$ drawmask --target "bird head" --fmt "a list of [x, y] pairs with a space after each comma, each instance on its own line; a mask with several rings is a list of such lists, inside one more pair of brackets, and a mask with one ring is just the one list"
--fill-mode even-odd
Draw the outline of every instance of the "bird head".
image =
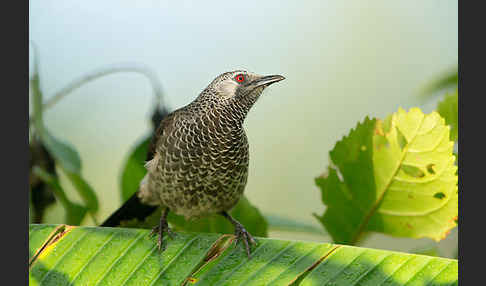
[[240, 105], [246, 105], [249, 109], [258, 98], [266, 87], [274, 83], [286, 79], [280, 75], [273, 75], [263, 76], [251, 72], [240, 70], [236, 71], [228, 72], [222, 74], [215, 78], [205, 90], [205, 91], [213, 96], [220, 104], [231, 104], [236, 103]]
[[215, 94], [223, 99], [243, 99], [247, 97], [258, 98], [259, 96], [265, 88], [274, 83], [285, 79], [283, 76], [279, 75], [262, 76], [251, 72], [240, 70], [227, 72], [220, 75], [214, 79], [208, 87], [217, 93]]
[[[274, 83], [286, 79], [280, 75], [274, 75], [264, 76], [241, 70], [226, 72], [216, 77], [201, 93], [191, 104], [193, 110], [198, 110], [205, 114], [218, 114], [223, 115], [228, 118], [234, 118], [237, 122], [242, 123], [250, 109], [257, 100], [265, 88]], [[221, 112], [216, 112], [218, 110]]]

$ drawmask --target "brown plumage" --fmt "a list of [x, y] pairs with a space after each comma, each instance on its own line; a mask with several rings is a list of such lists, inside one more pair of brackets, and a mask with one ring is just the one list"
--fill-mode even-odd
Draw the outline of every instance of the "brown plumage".
[[243, 240], [249, 256], [249, 242], [254, 244], [254, 240], [241, 224], [232, 218], [227, 212], [234, 207], [242, 195], [247, 181], [249, 161], [248, 141], [242, 125], [248, 112], [267, 86], [285, 78], [281, 76], [261, 76], [245, 71], [225, 72], [211, 82], [192, 103], [173, 112], [162, 120], [152, 141], [149, 153], [153, 154], [153, 158], [146, 163], [147, 173], [140, 185], [138, 196], [141, 202], [148, 205], [165, 207], [160, 223], [154, 230], [159, 232], [159, 249], [161, 246], [163, 233], [166, 231], [171, 234], [166, 218], [169, 210], [190, 220], [216, 213], [224, 216], [232, 222], [238, 239]]

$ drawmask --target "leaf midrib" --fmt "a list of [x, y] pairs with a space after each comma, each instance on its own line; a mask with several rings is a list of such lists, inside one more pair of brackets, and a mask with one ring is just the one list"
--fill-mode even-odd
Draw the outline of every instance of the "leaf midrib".
[[[424, 115], [421, 120], [416, 129], [412, 138], [404, 148], [400, 159], [398, 162], [392, 175], [382, 191], [378, 199], [371, 208], [369, 212], [358, 228], [358, 230], [354, 236], [351, 240], [351, 245], [354, 245], [356, 243], [364, 229], [382, 201], [393, 180], [396, 176], [399, 170], [408, 151], [409, 147], [416, 138], [426, 116]], [[397, 124], [394, 128], [398, 129]]]

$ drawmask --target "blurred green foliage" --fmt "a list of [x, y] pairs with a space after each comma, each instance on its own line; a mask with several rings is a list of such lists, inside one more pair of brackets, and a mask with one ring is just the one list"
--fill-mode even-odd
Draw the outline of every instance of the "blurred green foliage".
[[151, 136], [147, 136], [147, 137], [140, 141], [142, 142], [137, 143], [130, 153], [122, 169], [121, 180], [120, 184], [121, 188], [120, 192], [123, 202], [127, 200], [137, 191], [140, 182], [146, 173], [144, 166], [147, 154], [151, 139]]
[[442, 73], [435, 78], [431, 80], [429, 80], [425, 87], [421, 91], [421, 96], [424, 98], [428, 97], [434, 94], [441, 94], [437, 92], [439, 92], [451, 88], [458, 88], [458, 68], [456, 67]]
[[445, 119], [446, 124], [448, 124], [451, 128], [450, 133], [450, 137], [452, 141], [457, 141], [458, 137], [458, 89], [451, 93], [447, 93], [442, 101], [438, 105], [437, 110], [441, 116]]
[[[59, 183], [54, 169], [42, 170], [42, 162], [30, 161], [30, 167], [32, 176], [29, 178], [31, 183], [36, 180], [35, 175], [39, 179], [50, 185], [56, 197], [62, 204], [66, 212], [67, 221], [77, 224], [81, 223], [87, 212], [94, 214], [98, 209], [98, 200], [95, 192], [81, 175], [81, 160], [76, 150], [69, 145], [53, 137], [44, 125], [42, 113], [43, 112], [42, 103], [43, 96], [40, 86], [40, 78], [38, 72], [38, 56], [36, 56], [34, 74], [30, 81], [30, 86], [32, 91], [33, 113], [33, 132], [31, 129], [31, 144], [41, 144], [46, 152], [45, 156], [53, 159], [56, 167], [59, 167], [67, 176], [83, 200], [84, 205], [75, 204], [69, 201], [63, 189]], [[32, 156], [31, 160], [38, 159]], [[33, 142], [40, 141], [37, 143]]]
[[64, 190], [60, 184], [58, 178], [50, 174], [39, 167], [34, 165], [33, 169], [33, 173], [51, 187], [57, 199], [65, 209], [65, 220], [67, 224], [74, 225], [80, 225], [88, 210], [85, 206], [80, 205], [69, 200], [66, 195]]

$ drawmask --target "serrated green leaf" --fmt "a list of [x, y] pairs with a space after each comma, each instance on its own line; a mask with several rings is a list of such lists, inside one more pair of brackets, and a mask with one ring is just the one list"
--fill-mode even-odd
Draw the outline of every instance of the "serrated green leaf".
[[[337, 143], [334, 149], [330, 152], [331, 160], [338, 166], [337, 168], [329, 167], [327, 173], [317, 178], [315, 183], [321, 188], [322, 201], [327, 207], [325, 214], [322, 216], [316, 216], [333, 238], [334, 242], [347, 244], [351, 243], [357, 234], [358, 230], [357, 228], [365, 218], [365, 210], [371, 209], [375, 199], [373, 194], [376, 188], [374, 181], [372, 163], [373, 142], [372, 141], [376, 120], [372, 119], [366, 118], [363, 123], [358, 123], [357, 127], [351, 130], [349, 135]], [[346, 183], [342, 182], [337, 173], [337, 169], [342, 170], [342, 176]]]
[[407, 112], [401, 109], [383, 121], [365, 119], [364, 123], [360, 124], [338, 143], [330, 153], [332, 161], [336, 167], [330, 167], [328, 173], [316, 179], [316, 184], [321, 188], [323, 201], [327, 206], [324, 216], [316, 216], [324, 225], [337, 243], [354, 244], [365, 231], [374, 231], [396, 236], [416, 238], [425, 237], [440, 241], [455, 225], [458, 212], [457, 178], [452, 151], [453, 143], [449, 139], [449, 129], [436, 111], [426, 116], [416, 107]]
[[[417, 238], [422, 237], [429, 237], [435, 240], [439, 240], [445, 237], [448, 232], [457, 225], [455, 221], [458, 214], [458, 203], [456, 166], [454, 164], [455, 159], [452, 152], [454, 143], [449, 139], [449, 129], [445, 124], [444, 119], [436, 112], [426, 115], [417, 108], [412, 108], [408, 113], [401, 109], [393, 115], [391, 131], [382, 135], [378, 132], [375, 137], [385, 138], [390, 144], [390, 148], [374, 148], [373, 161], [377, 189], [382, 197], [381, 203], [370, 220], [368, 229], [394, 235]], [[397, 147], [395, 130], [401, 130], [408, 142], [403, 150]], [[412, 176], [403, 171], [402, 166], [413, 166], [421, 170], [424, 176]], [[379, 166], [386, 166], [387, 162], [397, 164], [394, 169], [384, 169]]]
[[439, 102], [437, 110], [441, 116], [445, 119], [446, 124], [451, 127], [450, 134], [450, 139], [453, 141], [457, 141], [458, 135], [458, 89], [453, 93], [446, 94], [445, 98], [440, 102]]
[[72, 225], [79, 225], [84, 218], [88, 210], [86, 207], [82, 206], [71, 201], [66, 196], [64, 191], [57, 178], [48, 173], [39, 167], [35, 166], [33, 169], [33, 173], [34, 173], [42, 180], [51, 187], [54, 192], [56, 197], [63, 206], [65, 210], [65, 221]]
[[[29, 238], [37, 241], [29, 244], [29, 253], [38, 253], [29, 265], [29, 285], [195, 285], [296, 285], [296, 281], [301, 285], [378, 285], [382, 283], [393, 285], [451, 285], [458, 281], [458, 265], [457, 260], [387, 251], [322, 243], [258, 238], [249, 260], [241, 244], [235, 247], [234, 236], [226, 235], [177, 232], [175, 239], [167, 241], [167, 249], [161, 253], [157, 251], [155, 238], [148, 239], [149, 230], [117, 228], [75, 227], [65, 226], [46, 226], [30, 225]], [[43, 244], [38, 241], [45, 237]]]

